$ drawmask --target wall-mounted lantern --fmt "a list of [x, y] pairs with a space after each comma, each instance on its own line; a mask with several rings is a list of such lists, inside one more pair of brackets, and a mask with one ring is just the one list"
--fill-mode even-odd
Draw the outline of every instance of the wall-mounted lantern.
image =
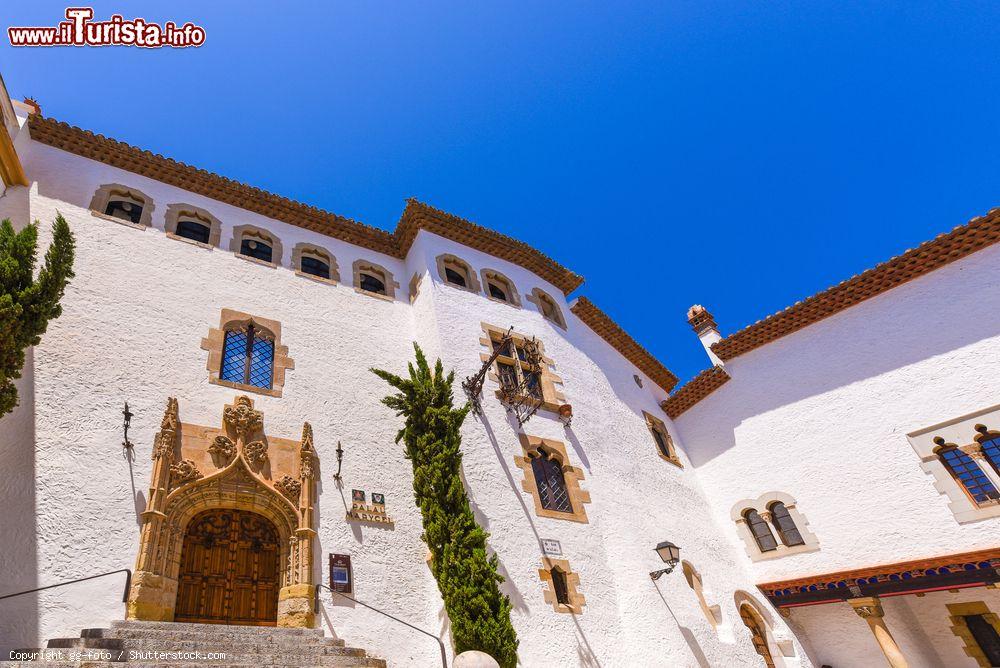
[[660, 570], [654, 571], [649, 574], [652, 580], [656, 580], [663, 575], [671, 573], [679, 562], [679, 554], [680, 548], [669, 541], [663, 541], [656, 546], [655, 550], [660, 557], [662, 561], [668, 565], [668, 567]]
[[343, 455], [343, 451], [340, 440], [338, 443], [336, 451], [338, 468], [336, 474], [332, 477], [339, 483], [341, 480], [341, 468]]

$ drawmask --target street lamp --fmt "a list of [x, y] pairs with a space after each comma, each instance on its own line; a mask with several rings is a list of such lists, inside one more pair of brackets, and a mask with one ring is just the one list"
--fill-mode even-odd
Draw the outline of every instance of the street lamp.
[[679, 561], [679, 554], [680, 548], [669, 541], [663, 541], [656, 546], [655, 550], [660, 557], [662, 561], [668, 565], [668, 567], [660, 570], [654, 571], [649, 574], [652, 580], [658, 580], [662, 575], [671, 573]]

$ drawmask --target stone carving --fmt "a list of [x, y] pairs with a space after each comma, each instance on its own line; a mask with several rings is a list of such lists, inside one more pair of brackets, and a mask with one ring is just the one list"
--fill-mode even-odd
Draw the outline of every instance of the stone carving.
[[188, 459], [185, 459], [170, 467], [171, 481], [171, 487], [175, 488], [181, 485], [194, 480], [200, 479], [202, 475], [193, 461]]
[[167, 402], [167, 406], [161, 424], [161, 430], [156, 439], [151, 457], [154, 461], [162, 457], [166, 458], [168, 462], [172, 459], [174, 446], [179, 427], [178, 410], [178, 403], [176, 398], [170, 397]]
[[212, 454], [220, 467], [228, 465], [236, 455], [236, 446], [231, 439], [224, 435], [220, 435], [215, 438], [212, 444], [207, 451]]
[[274, 484], [274, 488], [294, 503], [298, 503], [301, 491], [301, 483], [287, 475]]
[[253, 469], [258, 470], [268, 461], [267, 444], [263, 441], [254, 441], [245, 445], [243, 449], [243, 454], [247, 461]]
[[253, 404], [249, 397], [241, 395], [236, 398], [233, 406], [226, 406], [224, 410], [224, 421], [236, 431], [238, 437], [242, 438], [258, 429], [262, 428], [263, 422], [262, 412], [253, 409]]
[[300, 474], [302, 478], [307, 479], [314, 477], [314, 459], [313, 434], [311, 426], [307, 421], [303, 426], [303, 431], [300, 450], [301, 458]]
[[876, 604], [877, 605], [872, 605], [858, 606], [854, 608], [855, 612], [861, 617], [865, 619], [883, 617], [883, 611], [880, 605]]

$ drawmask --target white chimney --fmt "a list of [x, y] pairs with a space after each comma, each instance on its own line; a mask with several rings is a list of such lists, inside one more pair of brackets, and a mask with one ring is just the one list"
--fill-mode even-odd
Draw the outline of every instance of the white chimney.
[[691, 325], [705, 349], [713, 365], [720, 366], [724, 366], [723, 361], [712, 351], [711, 345], [723, 339], [717, 328], [717, 326], [711, 313], [701, 305], [696, 304], [689, 309], [687, 315], [689, 324]]

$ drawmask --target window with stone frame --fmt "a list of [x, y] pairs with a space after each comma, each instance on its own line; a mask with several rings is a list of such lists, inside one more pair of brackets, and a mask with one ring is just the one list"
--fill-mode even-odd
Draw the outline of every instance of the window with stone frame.
[[149, 197], [137, 189], [120, 184], [104, 184], [96, 191], [91, 201], [90, 208], [95, 215], [131, 226], [144, 228], [151, 226], [151, 213], [153, 209], [153, 202]]
[[975, 439], [985, 459], [999, 476], [1000, 474], [1000, 432], [989, 430], [985, 425], [977, 424], [974, 428], [978, 435]]
[[282, 246], [278, 237], [268, 230], [251, 225], [241, 225], [234, 228], [230, 248], [238, 256], [253, 262], [273, 267], [277, 266], [281, 263], [282, 255]]
[[515, 285], [508, 277], [501, 273], [491, 269], [484, 269], [481, 271], [484, 290], [486, 295], [490, 300], [505, 303], [520, 308], [521, 304], [520, 297]]
[[721, 607], [718, 605], [710, 606], [705, 596], [702, 579], [700, 575], [690, 563], [682, 560], [681, 564], [683, 574], [689, 586], [695, 593], [703, 613], [706, 619], [713, 628], [717, 628], [721, 618]]
[[298, 275], [303, 276], [323, 282], [336, 283], [340, 278], [336, 260], [330, 252], [316, 245], [307, 243], [299, 243], [293, 248], [292, 259], [292, 265]]
[[356, 260], [353, 265], [354, 281], [355, 289], [360, 293], [389, 300], [395, 300], [395, 290], [399, 288], [399, 284], [395, 282], [391, 273], [385, 267], [366, 260]]
[[221, 234], [221, 222], [213, 215], [204, 209], [183, 203], [175, 203], [167, 206], [164, 219], [164, 230], [168, 237], [189, 242], [202, 247], [213, 248], [218, 246]]
[[534, 304], [542, 315], [548, 320], [561, 328], [566, 329], [566, 321], [555, 299], [541, 289], [536, 287], [527, 298], [530, 301]]
[[[526, 388], [529, 398], [540, 402], [539, 408], [547, 411], [558, 412], [560, 406], [567, 402], [565, 396], [557, 386], [562, 385], [562, 379], [553, 372], [554, 361], [546, 356], [543, 342], [516, 332], [511, 333], [511, 342], [504, 345], [504, 339], [508, 331], [482, 322], [484, 335], [479, 342], [488, 349], [481, 353], [481, 360], [486, 363], [495, 351], [499, 353], [487, 377], [503, 388], [497, 391], [497, 396], [502, 399], [505, 395], [503, 389]], [[525, 348], [533, 343], [540, 357], [540, 365], [534, 369], [529, 362], [529, 355]]]
[[984, 601], [946, 604], [951, 622], [951, 631], [963, 641], [966, 654], [976, 661], [979, 666], [986, 668], [1000, 666], [1000, 617], [991, 611]]
[[678, 456], [671, 436], [664, 422], [644, 410], [643, 413], [647, 427], [649, 430], [658, 455], [663, 459], [679, 467], [684, 467]]
[[219, 327], [211, 329], [201, 345], [209, 354], [207, 363], [210, 383], [275, 397], [281, 397], [286, 370], [294, 368], [294, 362], [288, 355], [288, 348], [280, 343], [281, 326], [278, 321], [261, 318], [228, 309], [223, 309]]
[[586, 599], [580, 591], [580, 576], [573, 571], [568, 560], [543, 557], [542, 562], [542, 567], [538, 569], [538, 574], [541, 581], [546, 587], [543, 591], [543, 600], [552, 606], [555, 612], [579, 615], [583, 613], [583, 608], [586, 604]]
[[773, 523], [783, 544], [790, 547], [796, 546], [804, 544], [804, 540], [784, 504], [779, 501], [776, 501], [768, 506]]
[[580, 482], [585, 478], [582, 469], [570, 465], [565, 444], [555, 440], [520, 434], [522, 456], [515, 456], [515, 465], [523, 471], [522, 489], [533, 497], [536, 516], [554, 519], [562, 519], [584, 523], [588, 522], [584, 504], [590, 504], [590, 494], [580, 488]]
[[436, 259], [436, 264], [441, 280], [448, 284], [475, 293], [479, 293], [480, 287], [478, 279], [475, 272], [467, 262], [451, 254], [441, 254]]
[[935, 451], [940, 460], [973, 502], [979, 506], [992, 505], [997, 504], [1000, 499], [1000, 493], [984, 471], [969, 454], [951, 444], [944, 444], [938, 447]]
[[175, 234], [179, 237], [207, 245], [211, 236], [211, 230], [210, 226], [192, 217], [183, 217], [178, 220]]
[[774, 537], [767, 521], [754, 509], [750, 509], [744, 512], [744, 518], [758, 547], [761, 552], [768, 552], [777, 549], [777, 542]]

